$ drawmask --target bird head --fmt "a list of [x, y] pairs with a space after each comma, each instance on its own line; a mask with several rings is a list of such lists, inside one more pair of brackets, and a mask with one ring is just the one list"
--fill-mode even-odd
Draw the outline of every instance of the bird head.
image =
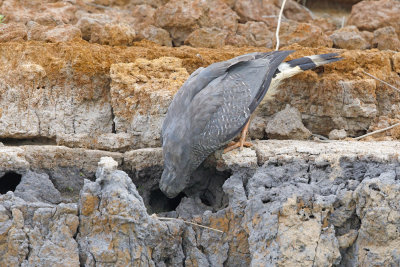
[[182, 141], [186, 139], [177, 136], [173, 136], [171, 137], [163, 138], [163, 148], [164, 166], [164, 170], [160, 181], [159, 186], [161, 190], [164, 194], [170, 198], [177, 196], [181, 191], [185, 189], [189, 182], [191, 172], [193, 171], [191, 167], [190, 146], [188, 142]]

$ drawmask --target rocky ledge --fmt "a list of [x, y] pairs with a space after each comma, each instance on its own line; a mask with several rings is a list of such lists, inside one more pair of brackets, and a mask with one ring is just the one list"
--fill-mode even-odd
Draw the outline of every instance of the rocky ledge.
[[[342, 141], [322, 142], [300, 141], [255, 141], [253, 147], [224, 154], [217, 153], [205, 163], [194, 185], [176, 200], [166, 200], [154, 189], [151, 200], [140, 197], [140, 187], [145, 186], [151, 172], [143, 171], [159, 167], [152, 165], [159, 149], [141, 149], [123, 153], [73, 149], [54, 146], [42, 146], [40, 152], [28, 146], [0, 148], [2, 184], [19, 174], [21, 180], [14, 190], [0, 196], [0, 266], [224, 266], [331, 266], [400, 266], [400, 142], [356, 142]], [[54, 173], [46, 173], [50, 163], [39, 155], [62, 155], [64, 159], [73, 158], [82, 165], [73, 166], [66, 160], [52, 162], [63, 172], [65, 178], [81, 179], [82, 186], [76, 203], [73, 198], [67, 199], [58, 189]], [[34, 180], [47, 189], [36, 195], [28, 192], [36, 192]], [[164, 200], [169, 205], [160, 205]], [[158, 215], [149, 215], [155, 211]]]

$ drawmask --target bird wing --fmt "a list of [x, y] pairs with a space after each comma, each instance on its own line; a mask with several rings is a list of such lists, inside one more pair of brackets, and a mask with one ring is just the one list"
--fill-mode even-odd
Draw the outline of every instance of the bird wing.
[[171, 124], [178, 116], [184, 112], [191, 103], [194, 97], [201, 91], [211, 82], [215, 79], [219, 77], [224, 75], [231, 67], [241, 62], [245, 62], [271, 54], [272, 53], [251, 53], [236, 57], [226, 61], [214, 63], [205, 68], [200, 68], [193, 72], [190, 76], [178, 91], [175, 96], [168, 109], [168, 111], [162, 127], [162, 136], [165, 133]]
[[215, 79], [195, 96], [190, 104], [189, 114], [187, 119], [190, 123], [191, 136], [199, 138], [191, 143], [195, 144], [200, 143], [203, 149], [207, 145], [219, 147], [237, 135], [244, 126], [267, 91], [271, 81], [272, 77], [279, 65], [292, 51], [277, 51], [279, 52], [266, 53], [247, 61], [242, 61], [228, 68], [225, 74]]

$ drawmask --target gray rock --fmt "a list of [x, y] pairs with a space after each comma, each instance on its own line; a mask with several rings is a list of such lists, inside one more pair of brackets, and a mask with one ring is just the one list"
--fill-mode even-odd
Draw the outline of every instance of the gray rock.
[[396, 32], [395, 28], [391, 26], [387, 26], [387, 27], [380, 28], [376, 30], [373, 32], [374, 36], [373, 40], [372, 41], [372, 46], [381, 50], [389, 50], [400, 51], [400, 42], [398, 34]]
[[22, 176], [21, 181], [16, 188], [14, 192], [15, 196], [19, 197], [23, 199], [28, 202], [42, 202], [46, 203], [57, 204], [61, 202], [61, 195], [59, 191], [55, 188], [48, 175], [44, 173], [40, 174], [29, 171]]
[[78, 210], [76, 204], [64, 204], [54, 205], [38, 202], [27, 202], [17, 197], [11, 192], [0, 196], [0, 266], [20, 266], [24, 267], [33, 266], [79, 266], [78, 245], [74, 238], [78, 227], [79, 222], [77, 214]]
[[347, 134], [345, 130], [343, 129], [337, 130], [339, 129], [336, 129], [332, 130], [329, 134], [329, 139], [334, 140], [338, 140], [345, 139], [347, 136]]
[[268, 123], [266, 128], [266, 132], [269, 138], [276, 139], [307, 139], [312, 133], [303, 125], [300, 112], [295, 108], [287, 104], [285, 109], [275, 114]]
[[333, 42], [334, 47], [345, 49], [366, 49], [370, 47], [371, 46], [369, 42], [364, 38], [362, 33], [358, 30], [356, 26], [347, 26], [345, 27], [340, 29], [333, 32], [329, 37]]

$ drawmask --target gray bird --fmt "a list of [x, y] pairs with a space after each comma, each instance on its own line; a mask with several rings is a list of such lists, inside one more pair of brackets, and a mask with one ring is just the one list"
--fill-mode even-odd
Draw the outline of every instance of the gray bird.
[[281, 81], [294, 75], [313, 68], [342, 59], [336, 53], [308, 56], [282, 63], [285, 58], [294, 51], [273, 51], [275, 52], [245, 54], [229, 60], [212, 64], [205, 68], [200, 68], [193, 72], [176, 94], [168, 110], [162, 128], [162, 139], [164, 162], [164, 169], [159, 185], [161, 190], [170, 198], [174, 197], [184, 190], [189, 183], [192, 172], [212, 153], [228, 143], [243, 130], [240, 143], [233, 146], [233, 148], [245, 145], [245, 136], [251, 115], [264, 98], [268, 99], [273, 97]]

